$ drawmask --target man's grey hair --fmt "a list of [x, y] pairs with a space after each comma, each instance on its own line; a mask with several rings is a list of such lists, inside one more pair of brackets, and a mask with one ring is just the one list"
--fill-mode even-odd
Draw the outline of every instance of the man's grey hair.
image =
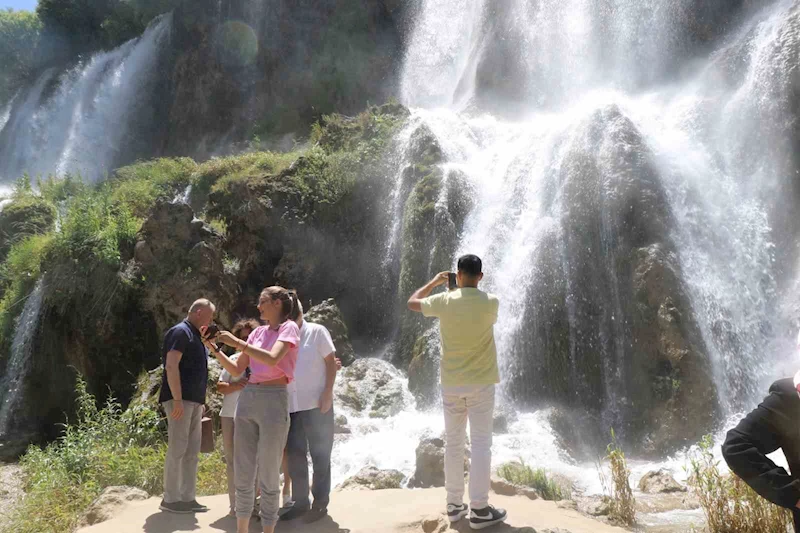
[[188, 313], [190, 315], [195, 313], [199, 310], [205, 308], [211, 308], [212, 312], [216, 310], [216, 306], [208, 299], [202, 298], [195, 301], [190, 307]]

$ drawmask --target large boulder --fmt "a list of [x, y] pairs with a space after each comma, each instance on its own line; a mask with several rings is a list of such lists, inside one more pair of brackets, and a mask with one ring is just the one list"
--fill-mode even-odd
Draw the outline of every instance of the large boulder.
[[423, 438], [420, 442], [416, 450], [416, 465], [415, 472], [409, 483], [409, 487], [416, 488], [443, 487], [445, 482], [444, 463], [444, 440], [440, 438]]
[[100, 495], [89, 507], [84, 514], [79, 523], [79, 527], [85, 527], [106, 521], [113, 517], [123, 506], [130, 502], [145, 500], [150, 496], [144, 491], [135, 487], [121, 486], [112, 486], [104, 489]]
[[654, 494], [681, 492], [686, 492], [687, 488], [679, 484], [668, 470], [664, 469], [660, 469], [657, 471], [651, 471], [645, 474], [641, 479], [638, 486], [641, 491], [645, 493]]
[[237, 292], [235, 278], [227, 273], [224, 267], [223, 238], [216, 230], [195, 217], [191, 207], [184, 203], [163, 202], [153, 207], [151, 214], [142, 225], [134, 251], [133, 276], [141, 280], [145, 292], [144, 299], [145, 305], [155, 318], [160, 331], [165, 331], [185, 317], [189, 307], [196, 298], [206, 297], [216, 304], [218, 318], [225, 324], [232, 322], [229, 313]]
[[334, 389], [336, 403], [353, 412], [366, 414], [373, 418], [385, 418], [395, 415], [413, 402], [406, 389], [401, 375], [389, 362], [378, 359], [357, 359], [352, 365], [342, 372], [336, 382]]
[[[445, 444], [443, 438], [437, 437], [423, 437], [420, 442], [416, 450], [416, 461], [415, 472], [409, 482], [409, 487], [416, 488], [443, 487], [445, 482], [444, 463]], [[465, 448], [464, 467], [464, 473], [469, 472], [469, 450]]]
[[336, 355], [342, 361], [342, 365], [346, 367], [352, 364], [355, 360], [355, 355], [352, 346], [350, 342], [348, 329], [340, 310], [333, 299], [328, 299], [310, 308], [304, 315], [305, 320], [325, 326], [330, 333], [336, 350]]
[[395, 489], [401, 488], [405, 478], [404, 474], [396, 470], [381, 470], [374, 466], [369, 465], [363, 468], [356, 474], [346, 480], [340, 485], [339, 489], [344, 490], [372, 490]]

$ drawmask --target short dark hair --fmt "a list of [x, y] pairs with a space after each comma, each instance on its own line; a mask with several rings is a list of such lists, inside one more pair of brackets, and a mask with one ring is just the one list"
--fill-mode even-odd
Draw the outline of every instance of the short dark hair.
[[478, 256], [471, 254], [461, 256], [458, 260], [457, 265], [458, 271], [462, 272], [462, 273], [472, 277], [478, 277], [482, 272], [482, 261]]
[[248, 329], [252, 332], [261, 325], [257, 320], [253, 319], [242, 319], [237, 322], [232, 328], [231, 333], [239, 339], [246, 340], [246, 337], [242, 338], [241, 334], [244, 330]]

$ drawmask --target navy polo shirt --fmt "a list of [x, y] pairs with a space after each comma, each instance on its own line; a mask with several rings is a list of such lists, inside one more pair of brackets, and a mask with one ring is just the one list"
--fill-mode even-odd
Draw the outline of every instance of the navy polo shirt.
[[162, 362], [164, 369], [160, 394], [159, 403], [173, 399], [167, 378], [166, 365], [166, 358], [169, 351], [175, 350], [182, 353], [179, 369], [183, 400], [204, 404], [206, 397], [208, 370], [208, 351], [202, 342], [199, 330], [187, 320], [185, 320], [169, 329], [165, 335], [162, 350]]

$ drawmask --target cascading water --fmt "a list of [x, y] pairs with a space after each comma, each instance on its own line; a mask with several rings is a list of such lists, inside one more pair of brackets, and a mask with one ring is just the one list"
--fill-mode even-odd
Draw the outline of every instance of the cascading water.
[[[497, 331], [504, 368], [514, 373], [518, 359], [540, 357], [535, 353], [520, 353], [513, 343], [519, 329], [531, 326], [524, 320], [540, 248], [569, 239], [559, 221], [571, 216], [566, 192], [577, 153], [603, 160], [618, 158], [631, 146], [602, 144], [586, 131], [597, 112], [615, 108], [642, 138], [653, 159], [676, 225], [670, 231], [711, 360], [721, 402], [728, 412], [751, 402], [768, 376], [759, 376], [765, 343], [772, 346], [779, 328], [770, 310], [776, 307], [768, 196], [763, 192], [780, 179], [774, 153], [758, 135], [787, 111], [779, 91], [787, 92], [782, 67], [787, 67], [786, 34], [794, 31], [793, 2], [777, 2], [757, 15], [709, 59], [706, 66], [679, 83], [658, 83], [675, 63], [682, 32], [673, 19], [690, 7], [667, 2], [606, 2], [613, 16], [592, 1], [516, 2], [509, 8], [516, 17], [508, 17], [486, 2], [481, 15], [450, 2], [425, 2], [409, 48], [403, 93], [409, 103], [426, 106], [416, 111], [442, 144], [449, 165], [459, 167], [476, 189], [477, 202], [461, 241], [460, 252], [472, 251], [486, 257], [487, 287], [501, 297], [502, 309]], [[509, 122], [483, 115], [477, 105], [496, 88], [464, 80], [494, 75], [490, 36], [506, 36], [519, 50], [502, 71], [525, 87], [524, 99], [514, 105], [525, 110], [520, 120]], [[595, 270], [608, 269], [612, 282], [602, 314], [609, 317], [597, 348], [606, 351], [605, 394], [625, 393], [624, 345], [626, 333], [619, 289], [613, 281], [613, 253], [598, 249]], [[614, 194], [610, 170], [597, 194]], [[581, 317], [569, 316], [571, 335], [581, 328]], [[600, 241], [613, 246], [614, 233], [607, 226]], [[566, 285], [580, 281], [569, 278], [569, 257], [563, 257]], [[604, 43], [604, 58], [589, 52], [596, 43]], [[567, 288], [567, 302], [584, 297]], [[471, 84], [472, 94], [462, 93]]]
[[53, 68], [43, 72], [32, 86], [18, 95], [9, 106], [7, 121], [0, 121], [0, 181], [9, 183], [26, 173], [32, 176], [54, 174], [78, 174], [89, 180], [99, 180], [129, 153], [128, 125], [134, 117], [140, 121], [145, 115], [153, 113], [149, 92], [155, 78], [159, 47], [169, 35], [172, 15], [165, 15], [151, 25], [141, 37], [130, 41], [112, 51], [98, 54], [59, 74]]
[[[799, 62], [800, 6], [792, 0], [776, 0], [728, 19], [730, 34], [713, 39], [714, 53], [699, 52], [691, 16], [715, 16], [742, 6], [665, 0], [476, 1], [424, 0], [420, 5], [406, 55], [401, 94], [412, 110], [412, 124], [425, 124], [442, 147], [445, 171], [458, 170], [466, 179], [475, 202], [459, 241], [458, 253], [476, 253], [484, 258], [486, 287], [502, 301], [497, 333], [505, 399], [534, 406], [554, 402], [576, 407], [601, 405], [602, 427], [628, 427], [632, 417], [646, 418], [651, 411], [640, 412], [643, 393], [661, 384], [640, 383], [643, 323], [639, 315], [656, 304], [660, 335], [655, 340], [672, 350], [668, 337], [681, 324], [682, 344], [676, 359], [695, 352], [697, 369], [707, 368], [705, 411], [703, 432], [714, 432], [759, 400], [769, 381], [782, 376], [793, 356], [789, 320], [778, 312], [782, 306], [778, 256], [773, 220], [780, 217], [780, 197], [794, 171], [791, 155], [793, 79]], [[509, 434], [495, 439], [495, 462], [517, 458], [571, 475], [590, 490], [598, 490], [595, 471], [564, 460], [544, 410], [522, 415]], [[438, 422], [421, 416], [399, 431], [400, 417], [387, 424], [387, 431], [418, 434], [422, 428], [439, 431]], [[681, 395], [698, 384], [665, 375], [666, 392], [648, 393]], [[681, 478], [682, 455], [666, 463]], [[655, 465], [643, 462], [634, 466], [635, 477]], [[647, 295], [661, 290], [661, 304], [648, 302]], [[393, 450], [391, 456], [411, 457], [411, 451]], [[660, 284], [671, 275], [677, 280], [664, 290]], [[671, 433], [683, 431], [680, 413]], [[652, 416], [666, 416], [659, 406]], [[655, 265], [665, 273], [653, 275]]]
[[30, 361], [32, 354], [33, 340], [39, 325], [40, 311], [43, 298], [43, 284], [41, 278], [26, 300], [21, 313], [16, 320], [14, 335], [11, 346], [9, 359], [0, 383], [0, 443], [11, 428], [9, 424], [16, 409], [20, 407], [20, 403], [24, 382], [30, 368]]

